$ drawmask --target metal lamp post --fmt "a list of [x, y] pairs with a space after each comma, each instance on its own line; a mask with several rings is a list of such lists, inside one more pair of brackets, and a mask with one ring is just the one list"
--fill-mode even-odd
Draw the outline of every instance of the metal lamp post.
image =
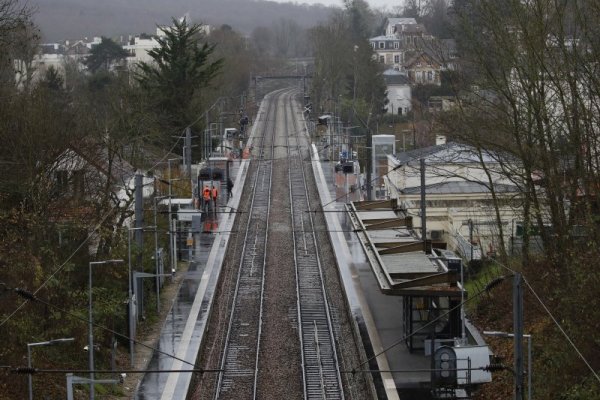
[[[47, 341], [34, 343], [28, 343], [27, 348], [28, 368], [32, 368], [31, 355], [31, 348], [39, 346], [50, 346], [64, 343], [73, 342], [74, 338], [63, 338], [55, 339]], [[33, 400], [33, 392], [32, 375], [28, 373], [28, 396], [29, 400]]]
[[134, 353], [133, 330], [133, 319], [132, 315], [133, 307], [132, 277], [131, 258], [131, 231], [141, 229], [139, 228], [128, 228], [128, 299], [129, 315], [128, 319], [129, 337], [130, 363], [133, 368], [134, 364]]
[[[134, 325], [132, 314], [133, 306], [132, 299], [133, 295], [132, 284], [133, 277], [132, 272], [132, 266], [131, 261], [132, 257], [131, 252], [131, 232], [139, 230], [149, 230], [154, 229], [156, 235], [156, 226], [150, 226], [146, 227], [140, 227], [128, 228], [128, 282], [129, 316], [128, 327], [129, 325], [129, 337], [130, 363], [133, 368], [134, 362], [134, 352], [133, 323]], [[156, 255], [156, 248], [155, 253]]]
[[176, 259], [174, 239], [176, 236], [174, 232], [177, 228], [173, 229], [173, 223], [171, 218], [172, 214], [172, 181], [179, 180], [181, 179], [173, 179], [171, 169], [171, 161], [175, 161], [181, 158], [171, 158], [167, 160], [168, 164], [168, 170], [169, 180], [168, 178], [169, 186], [169, 194], [168, 192], [169, 200], [169, 208], [168, 212], [169, 230], [171, 234], [170, 239], [170, 252], [171, 270], [173, 274], [175, 273]]
[[[527, 379], [528, 391], [528, 400], [532, 399], [532, 334], [523, 334], [522, 337], [527, 338], [528, 346], [528, 375]], [[514, 338], [515, 335], [512, 333], [503, 332], [499, 331], [483, 331], [483, 334], [488, 336], [506, 338]]]
[[89, 342], [88, 346], [89, 358], [90, 380], [90, 399], [94, 400], [94, 356], [93, 333], [93, 325], [92, 302], [92, 265], [100, 265], [117, 263], [121, 263], [125, 262], [121, 259], [117, 259], [115, 260], [111, 260], [97, 261], [89, 262], [89, 315], [89, 321], [88, 325], [89, 333]]
[[[157, 211], [157, 200], [163, 199], [169, 196], [154, 196], [154, 224], [155, 228], [154, 232], [155, 252], [154, 251], [155, 257], [155, 262], [156, 284], [157, 306], [157, 313], [161, 312], [160, 311], [160, 301], [158, 300], [159, 294], [159, 287], [160, 283], [159, 270], [158, 247], [158, 234]], [[168, 201], [171, 201], [170, 196]]]

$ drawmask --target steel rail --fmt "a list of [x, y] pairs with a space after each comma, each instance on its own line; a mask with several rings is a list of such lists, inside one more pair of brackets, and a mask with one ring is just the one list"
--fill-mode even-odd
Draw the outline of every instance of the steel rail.
[[[332, 318], [325, 288], [321, 261], [319, 256], [317, 239], [314, 233], [314, 223], [310, 209], [310, 201], [308, 185], [302, 157], [302, 133], [297, 128], [297, 121], [295, 117], [293, 99], [289, 100], [289, 112], [285, 109], [286, 127], [289, 114], [294, 127], [293, 132], [297, 132], [295, 149], [297, 154], [292, 154], [292, 147], [290, 143], [290, 137], [286, 136], [290, 166], [288, 172], [291, 209], [292, 232], [294, 240], [294, 258], [296, 273], [297, 307], [299, 333], [301, 348], [305, 399], [344, 399], [342, 380], [338, 360]], [[297, 225], [302, 226], [299, 233], [296, 229]]]
[[[268, 227], [271, 202], [270, 197], [272, 181], [272, 163], [276, 130], [273, 122], [276, 118], [270, 118], [271, 113], [276, 114], [276, 109], [270, 101], [266, 113], [264, 132], [271, 132], [272, 144], [271, 142], [269, 161], [264, 161], [265, 133], [261, 138], [260, 153], [253, 183], [251, 203], [240, 260], [231, 313], [220, 367], [223, 371], [219, 376], [215, 393], [215, 400], [223, 397], [238, 398], [251, 398], [246, 387], [251, 380], [252, 398], [257, 399], [258, 367], [263, 314], [265, 270], [266, 264], [266, 250], [268, 239]], [[257, 306], [259, 317], [254, 321], [249, 319], [255, 312], [246, 312], [250, 309], [254, 311]], [[244, 393], [231, 393], [235, 390], [244, 390]], [[254, 263], [257, 257], [259, 258], [258, 266]], [[256, 335], [254, 340], [250, 335]]]

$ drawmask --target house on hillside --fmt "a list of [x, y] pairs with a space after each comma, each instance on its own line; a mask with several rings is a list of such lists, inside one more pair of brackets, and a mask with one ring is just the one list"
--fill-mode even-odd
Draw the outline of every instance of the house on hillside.
[[64, 77], [65, 47], [62, 43], [48, 43], [40, 45], [39, 52], [33, 55], [33, 58], [28, 61], [21, 59], [17, 59], [13, 60], [13, 68], [15, 75], [15, 81], [17, 88], [21, 89], [39, 82], [45, 75], [47, 70], [52, 67]]
[[71, 43], [68, 41], [65, 42], [65, 56], [72, 59], [79, 61], [83, 61], [89, 56], [91, 48], [82, 40], [78, 40], [73, 43]]
[[128, 44], [122, 46], [128, 52], [127, 63], [130, 68], [140, 62], [144, 62], [148, 63], [154, 61], [148, 54], [149, 51], [159, 47], [159, 44], [156, 36], [144, 35], [141, 35], [130, 38]]
[[386, 66], [386, 68], [393, 69], [403, 72], [406, 70], [406, 63], [410, 58], [408, 54], [429, 47], [428, 43], [432, 41], [433, 37], [427, 33], [425, 26], [417, 23], [414, 18], [388, 18], [384, 35], [374, 37], [369, 39], [370, 44], [375, 53], [375, 59]]
[[[58, 209], [63, 208], [67, 210], [85, 205], [92, 205], [103, 201], [108, 197], [115, 207], [123, 207], [127, 209], [132, 209], [135, 184], [135, 175], [141, 172], [115, 153], [110, 153], [105, 149], [99, 146], [95, 149], [88, 148], [84, 149], [72, 146], [59, 156], [51, 169], [53, 176], [54, 188], [61, 203], [52, 206]], [[143, 195], [146, 199], [154, 193], [154, 178], [143, 173]]]
[[375, 53], [376, 60], [388, 68], [394, 69], [400, 71], [402, 70], [404, 59], [405, 48], [401, 47], [401, 43], [400, 39], [393, 35], [389, 36], [379, 36], [368, 39]]
[[412, 103], [411, 88], [409, 80], [407, 76], [398, 71], [391, 69], [392, 70], [387, 70], [382, 74], [387, 88], [387, 97], [389, 101], [387, 105], [387, 113], [391, 114], [400, 115], [400, 116], [405, 115], [412, 109]]
[[441, 86], [441, 76], [442, 66], [440, 62], [434, 57], [426, 51], [418, 51], [409, 59], [405, 62], [405, 68], [411, 84], [424, 84]]
[[[497, 154], [478, 150], [470, 146], [452, 142], [446, 143], [444, 136], [439, 136], [437, 145], [395, 154], [388, 157], [388, 173], [385, 180], [389, 196], [396, 199], [409, 215], [421, 215], [421, 182], [420, 159], [425, 160], [425, 185], [427, 237], [433, 240], [446, 241], [450, 249], [470, 257], [470, 248], [480, 249], [484, 255], [495, 253], [500, 245], [499, 235], [501, 230], [505, 245], [509, 247], [516, 233], [521, 217], [519, 198], [520, 193], [516, 185], [502, 173]], [[418, 232], [420, 225], [420, 218], [413, 218]], [[495, 210], [497, 204], [501, 220], [498, 222]], [[468, 242], [471, 235], [474, 243]], [[492, 195], [492, 189], [496, 199], [496, 204]]]
[[410, 24], [408, 25], [396, 25], [394, 35], [399, 38], [403, 47], [407, 49], [412, 50], [417, 49], [423, 46], [427, 42], [434, 38], [427, 33], [425, 26], [421, 24]]
[[429, 112], [431, 113], [444, 112], [453, 110], [457, 105], [458, 101], [456, 97], [452, 96], [430, 96], [427, 100], [427, 107]]
[[398, 26], [413, 25], [417, 24], [416, 18], [387, 18], [385, 29], [385, 36], [392, 36], [397, 31]]
[[40, 45], [39, 50], [29, 62], [19, 59], [13, 60], [13, 66], [15, 74], [15, 81], [18, 88], [22, 88], [28, 85], [34, 85], [41, 81], [46, 76], [46, 72], [52, 67], [63, 79], [64, 84], [66, 84], [66, 76], [65, 67], [68, 63], [72, 63], [80, 72], [85, 70], [84, 63], [92, 48], [100, 43], [102, 39], [99, 37], [94, 37], [90, 42], [86, 38], [72, 42], [68, 40], [63, 42], [51, 43], [47, 43]]

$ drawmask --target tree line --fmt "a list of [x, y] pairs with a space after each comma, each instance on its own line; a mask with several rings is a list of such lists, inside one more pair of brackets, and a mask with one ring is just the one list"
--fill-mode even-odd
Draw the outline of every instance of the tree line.
[[[514, 199], [521, 215], [522, 245], [514, 254], [500, 253], [502, 262], [523, 271], [555, 313], [593, 369], [599, 369], [598, 352], [593, 340], [600, 319], [596, 289], [598, 275], [595, 270], [600, 234], [598, 199], [599, 169], [599, 91], [597, 71], [600, 39], [595, 21], [600, 17], [600, 8], [597, 1], [507, 0], [454, 0], [451, 9], [451, 28], [460, 50], [461, 68], [452, 81], [459, 106], [439, 120], [439, 129], [454, 139], [472, 145], [475, 151], [495, 155], [496, 167], [481, 165], [512, 181], [518, 192]], [[531, 298], [527, 328], [540, 337], [540, 347], [535, 349], [534, 379], [535, 397], [572, 399], [599, 398], [600, 392], [598, 380], [549, 322], [546, 312], [539, 308], [539, 304]], [[501, 238], [506, 237], [500, 215], [497, 211], [495, 217]], [[495, 191], [494, 180], [486, 183], [499, 208], [499, 197]], [[533, 245], [534, 238], [542, 242], [542, 252]], [[510, 248], [509, 243], [502, 243], [501, 251]]]
[[[226, 26], [215, 29], [209, 36], [202, 34], [202, 25], [186, 20], [173, 20], [158, 48], [150, 52], [153, 62], [126, 69], [121, 62], [126, 55], [111, 39], [104, 38], [84, 63], [68, 59], [62, 69], [48, 68], [33, 79], [34, 58], [39, 51], [40, 34], [32, 20], [33, 11], [18, 0], [0, 0], [0, 232], [0, 266], [3, 286], [0, 319], [1, 354], [5, 365], [22, 366], [27, 344], [59, 337], [76, 337], [76, 345], [49, 350], [37, 358], [36, 367], [78, 368], [86, 365], [87, 355], [80, 350], [86, 342], [87, 326], [75, 316], [85, 319], [87, 312], [88, 261], [120, 258], [128, 260], [128, 227], [133, 215], [133, 188], [129, 184], [136, 169], [156, 175], [155, 190], [166, 192], [166, 159], [179, 154], [182, 132], [187, 126], [198, 134], [196, 151], [202, 150], [203, 130], [218, 117], [206, 111], [220, 98], [238, 98], [247, 91], [250, 72], [261, 67], [268, 59], [256, 57], [253, 49], [241, 34]], [[101, 325], [126, 336], [127, 268], [119, 265], [94, 274], [94, 321]], [[126, 343], [123, 338], [102, 329], [95, 329], [94, 336], [101, 347], [96, 367], [109, 367], [112, 340]], [[0, 398], [21, 398], [26, 391], [26, 379], [13, 379], [14, 383], [0, 387]], [[33, 302], [25, 304], [14, 294], [14, 288], [24, 288], [57, 308]], [[47, 394], [64, 394], [64, 377], [57, 376], [48, 378], [44, 386]], [[167, 247], [167, 217], [159, 213], [159, 246]], [[154, 242], [144, 247], [142, 267], [154, 272], [152, 257]], [[173, 185], [173, 193], [189, 197], [190, 187], [183, 180]], [[154, 204], [145, 205], [145, 220], [152, 221]], [[238, 111], [239, 103], [231, 101], [231, 113]], [[3, 382], [12, 379], [4, 369]], [[142, 251], [134, 245], [132, 251], [134, 255]], [[180, 175], [174, 166], [172, 178]]]

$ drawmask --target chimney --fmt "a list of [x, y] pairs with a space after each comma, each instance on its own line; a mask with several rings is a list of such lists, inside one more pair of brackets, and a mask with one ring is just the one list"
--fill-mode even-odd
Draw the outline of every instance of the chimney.
[[436, 145], [441, 145], [446, 144], [446, 136], [444, 135], [436, 135]]

